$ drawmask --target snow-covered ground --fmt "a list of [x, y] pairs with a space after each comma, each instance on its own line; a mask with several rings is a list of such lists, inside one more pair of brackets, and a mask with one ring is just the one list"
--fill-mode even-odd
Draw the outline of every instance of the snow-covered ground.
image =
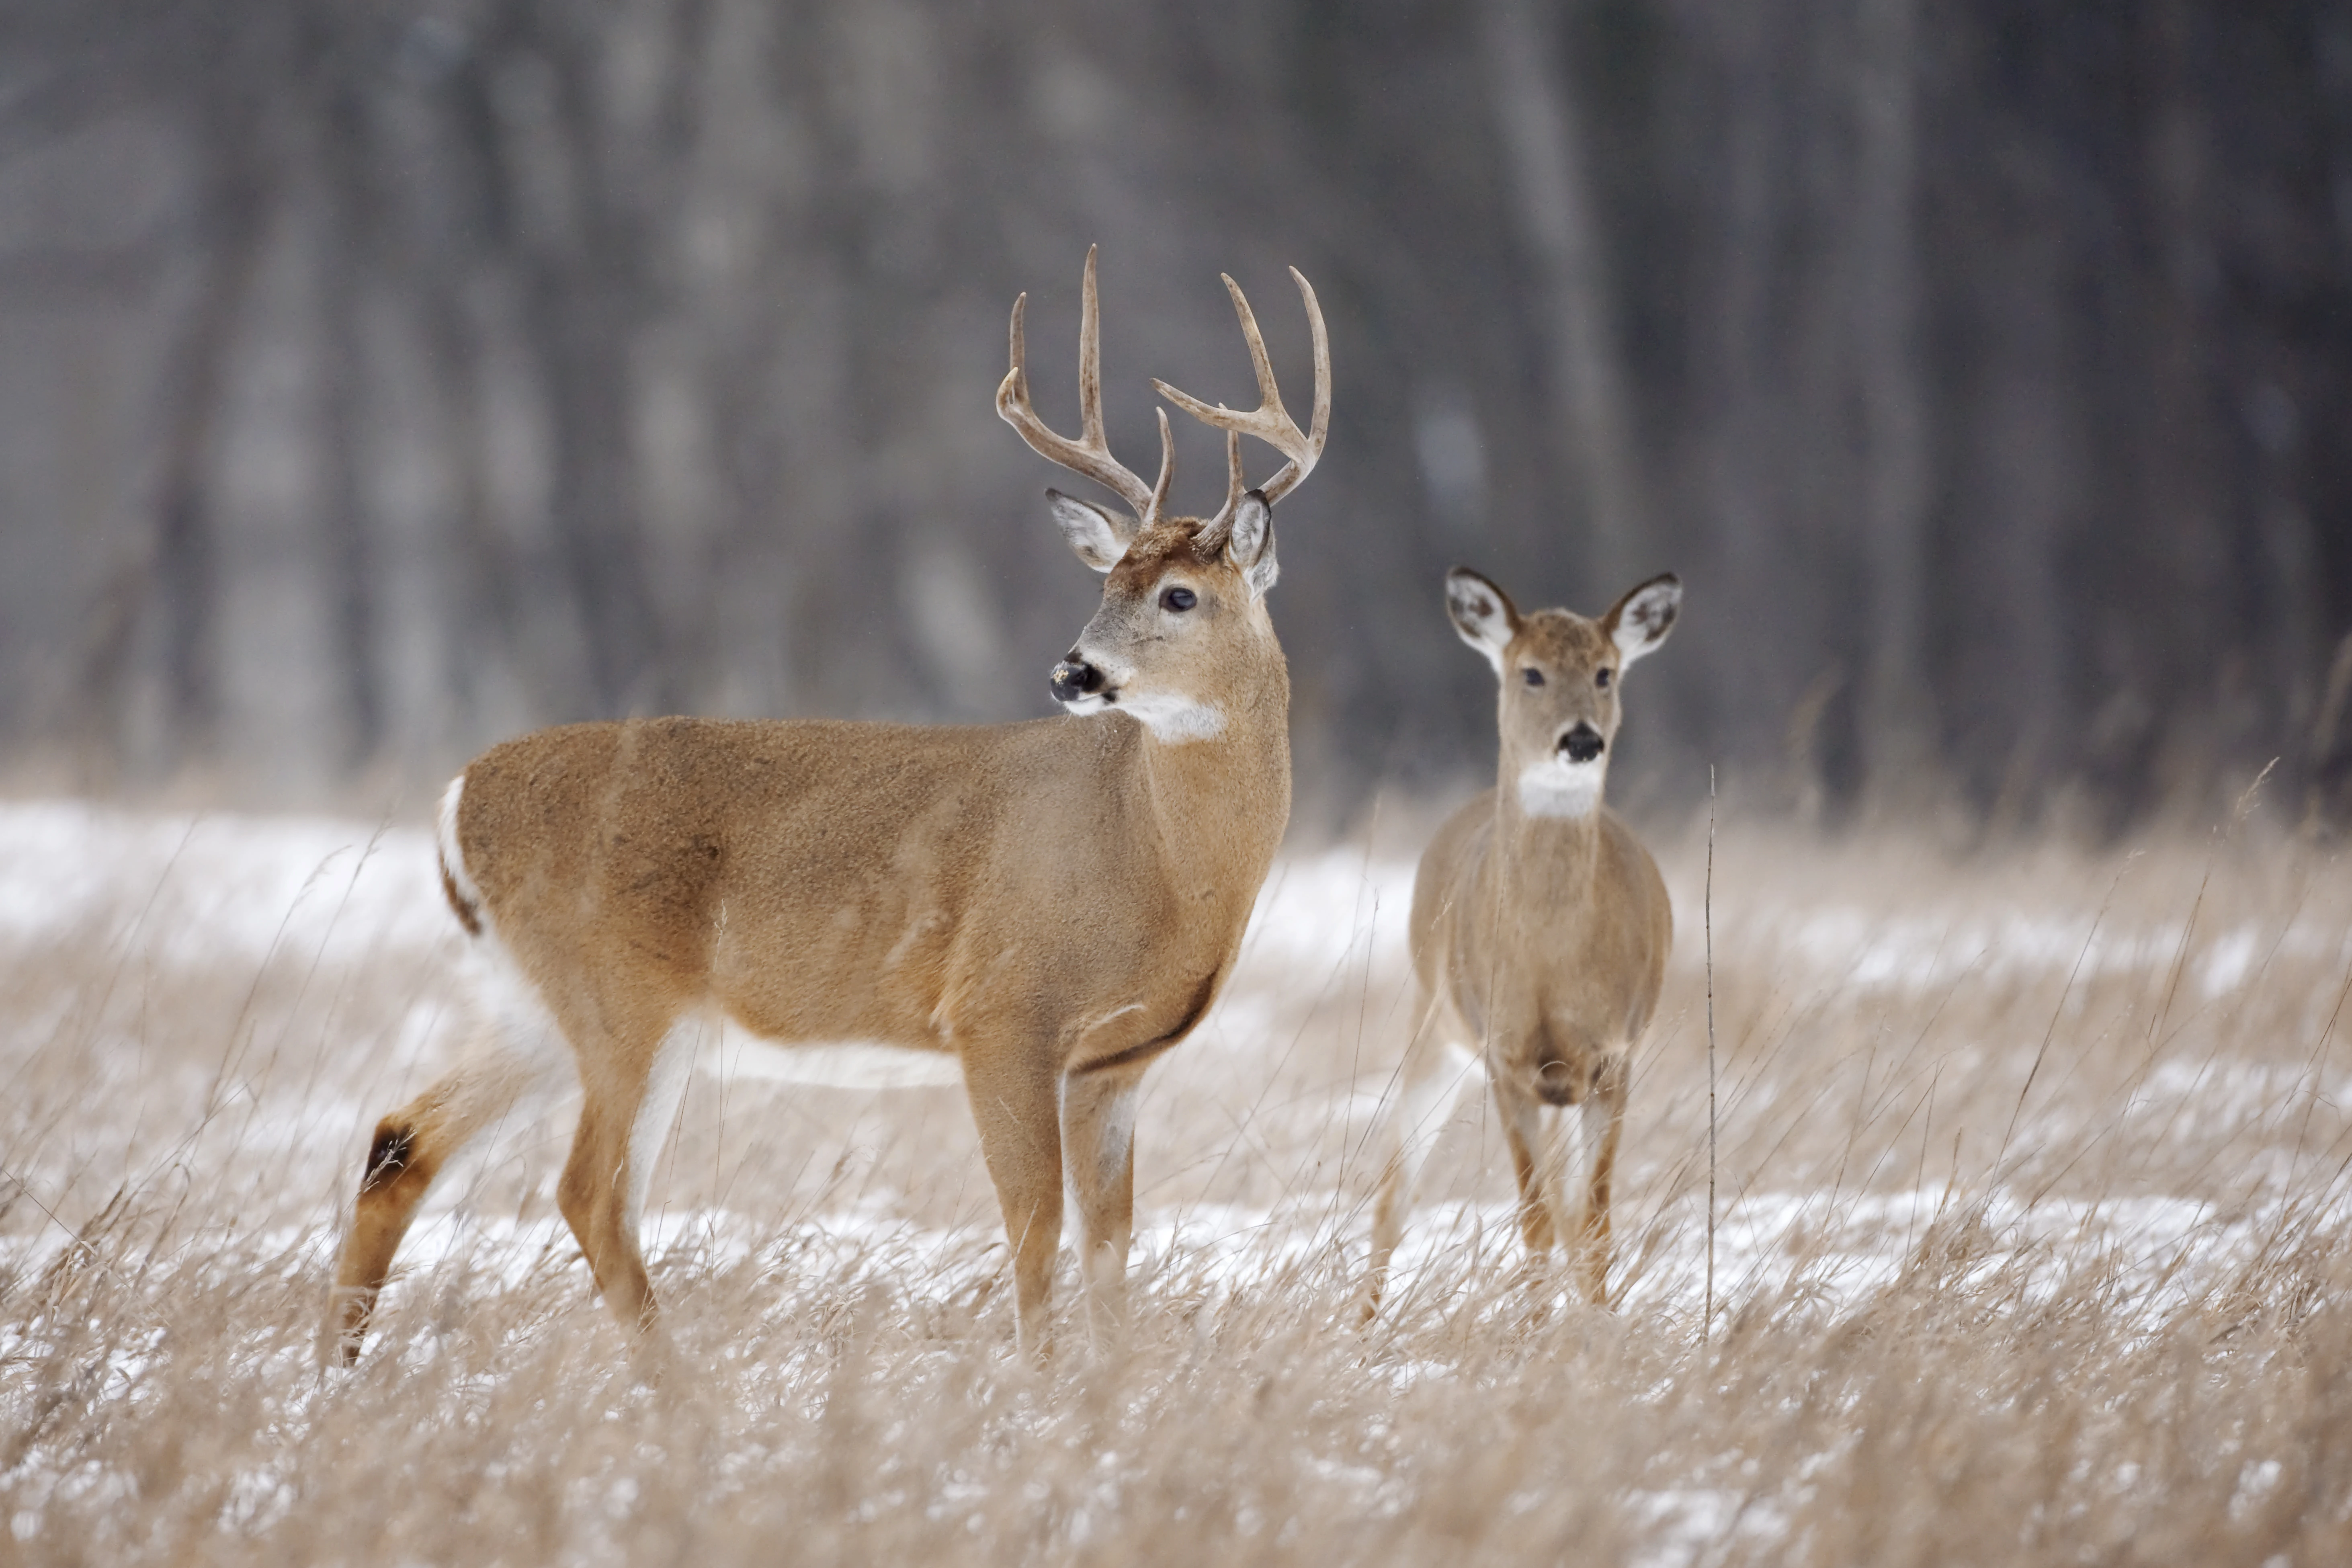
[[[0, 805], [0, 951], [99, 952], [92, 973], [201, 973], [259, 990], [259, 976], [300, 976], [314, 991], [354, 972], [401, 969], [427, 977], [394, 1019], [372, 1021], [365, 1090], [331, 1067], [350, 1062], [352, 1042], [319, 1038], [320, 1061], [251, 1078], [234, 1121], [236, 1158], [283, 1168], [322, 1196], [402, 1070], [411, 1080], [448, 1049], [449, 994], [431, 977], [461, 973], [455, 926], [441, 898], [426, 830], [329, 819], [152, 816], [67, 801]], [[1181, 1276], [1192, 1290], [1336, 1264], [1360, 1248], [1366, 1227], [1366, 1138], [1382, 1108], [1403, 986], [1411, 864], [1346, 848], [1282, 860], [1262, 893], [1235, 983], [1154, 1097], [1181, 1100], [1193, 1079], [1242, 1104], [1222, 1158], [1284, 1160], [1284, 1152], [1246, 1147], [1267, 1126], [1307, 1127], [1357, 1156], [1343, 1185], [1302, 1186], [1289, 1170], [1276, 1201], [1177, 1200], [1139, 1215], [1140, 1277]], [[2352, 957], [2352, 931], [2317, 921], [2270, 931], [2241, 920], [2189, 950], [2180, 919], [2126, 921], [2111, 910], [1961, 902], [1898, 914], [1827, 899], [1804, 906], [1717, 912], [1717, 942], [1764, 949], [1776, 984], [1937, 1002], [1956, 988], [2185, 968], [2199, 999], [2222, 998], [2284, 952], [2341, 970]], [[1898, 1274], [1933, 1216], [1954, 1204], [1951, 1182], [1785, 1190], [1752, 1178], [1717, 1206], [1715, 1273], [1727, 1295], [1804, 1289], [1826, 1303], [1864, 1298]], [[2013, 1251], [2091, 1253], [2176, 1292], [2242, 1260], [2266, 1223], [2263, 1202], [2223, 1204], [2213, 1193], [2061, 1198], [2000, 1186], [1970, 1194], [1990, 1267]], [[724, 1204], [656, 1204], [647, 1251], [688, 1247], [714, 1266], [774, 1249], [835, 1249], [871, 1268], [901, 1259], [946, 1290], [992, 1267], [986, 1225], [928, 1223], [886, 1183], [790, 1223]], [[2158, 1121], [2193, 1102], [2200, 1121], [2256, 1122], [2291, 1103], [2352, 1104], [2352, 1078], [2326, 1061], [2249, 1062], [2213, 1056], [2163, 1059], [2128, 1086], [2120, 1116]], [[510, 1279], [571, 1245], [546, 1207], [531, 1219], [478, 1212], [460, 1202], [425, 1223], [404, 1255], [414, 1268]], [[1517, 1244], [1498, 1158], [1484, 1158], [1484, 1191], [1438, 1197], [1415, 1221], [1398, 1267], [1405, 1293], [1426, 1268], [1507, 1261]], [[89, 1054], [110, 1094], [134, 1093], [177, 1045], [137, 1010], [74, 1037], [54, 1006], [10, 1020], [10, 1055], [20, 1064], [73, 1048]], [[1632, 1302], [1682, 1305], [1704, 1273], [1705, 1208], [1687, 1180], [1633, 1209]], [[1234, 1083], [1237, 1072], [1278, 1073], [1301, 1049], [1302, 1015], [1353, 1012], [1359, 1031], [1343, 1075], [1326, 1061], [1270, 1111], [1265, 1084]], [[22, 1271], [74, 1245], [61, 1224], [0, 1234], [0, 1258]], [[310, 1224], [273, 1215], [285, 1252], [322, 1268], [333, 1238], [322, 1208]], [[124, 1140], [173, 1142], [170, 1128], [112, 1099], [94, 1120], [120, 1125]], [[1692, 968], [1693, 889], [1677, 874], [1682, 973]], [[1783, 1091], [1750, 1068], [1727, 1087], [1767, 1105]], [[217, 1227], [250, 1237], [257, 1216], [240, 1211]], [[1368, 1048], [1361, 1019], [1379, 1012], [1387, 1037]], [[15, 1173], [37, 1190], [38, 1152]], [[66, 1138], [81, 1160], [105, 1140]], [[1474, 1082], [1459, 1120], [1478, 1114]]]
[[[2273, 1298], [2299, 1304], [2347, 1226], [2352, 1063], [2338, 1031], [2352, 951], [2352, 898], [2291, 855], [2263, 858], [1946, 867], [1898, 846], [1828, 850], [1765, 828], [1724, 837], [1711, 897], [1696, 846], [1666, 846], [1680, 940], [1654, 1034], [1638, 1061], [1616, 1207], [1616, 1317], [1585, 1313], [1558, 1273], [1526, 1269], [1504, 1161], [1475, 1083], [1465, 1086], [1374, 1326], [1355, 1329], [1381, 1112], [1412, 1005], [1404, 949], [1411, 861], [1348, 848], [1286, 857], [1263, 891], [1234, 981], [1195, 1037], [1152, 1070], [1141, 1115], [1134, 1288], [1163, 1376], [1139, 1409], [1201, 1380], [1196, 1427], [1233, 1449], [1236, 1497], [1278, 1471], [1287, 1490], [1234, 1505], [1243, 1538], [1279, 1532], [1281, 1512], [1406, 1524], [1496, 1470], [1489, 1428], [1542, 1378], [1616, 1378], [1604, 1406], [1682, 1433], [1678, 1459], [1621, 1464], [1601, 1512], [1559, 1514], [1577, 1478], [1521, 1468], [1482, 1505], [1480, 1530], [1608, 1527], [1620, 1560], [1663, 1568], [1772, 1552], [1822, 1526], [1867, 1443], [1721, 1431], [1711, 1376], [1767, 1384], [1776, 1370], [1690, 1361], [1712, 1273], [1715, 1335], [1811, 1362], [1805, 1386], [1832, 1387], [1868, 1342], [1967, 1408], [2017, 1348], [1975, 1352], [2051, 1314], [2110, 1321], [2074, 1432], [2092, 1430], [2123, 1358], [2180, 1326], [2200, 1359]], [[383, 1489], [319, 1437], [377, 1398], [461, 1455], [519, 1356], [595, 1333], [585, 1267], [548, 1197], [569, 1114], [560, 1102], [445, 1182], [404, 1247], [380, 1342], [399, 1379], [339, 1386], [311, 1376], [310, 1335], [368, 1128], [456, 1049], [462, 952], [422, 828], [310, 819], [141, 815], [68, 801], [0, 805], [0, 1500], [16, 1542], [127, 1516], [155, 1461], [90, 1458], [107, 1411], [226, 1411], [217, 1506], [181, 1542], [257, 1539]], [[979, 1530], [1008, 1495], [1055, 1513], [1050, 1540], [1083, 1545], [1159, 1487], [1167, 1461], [1146, 1415], [1123, 1448], [1089, 1457], [1017, 1379], [970, 1393], [969, 1367], [1003, 1364], [1002, 1234], [958, 1091], [797, 1090], [706, 1079], [689, 1094], [648, 1212], [646, 1242], [658, 1289], [706, 1346], [750, 1344], [699, 1369], [733, 1409], [774, 1421], [832, 1398], [845, 1320], [877, 1313], [898, 1326], [887, 1401], [993, 1400], [992, 1423], [926, 1459], [928, 1480], [869, 1481], [860, 1517], [908, 1503], [944, 1530]], [[836, 1436], [791, 1427], [726, 1448], [722, 1471], [824, 1479]], [[1249, 1363], [1251, 1340], [1325, 1379], [1295, 1408], [1296, 1439], [1266, 1447], [1229, 1412], [1262, 1409], [1284, 1369]], [[621, 1521], [653, 1493], [604, 1461], [571, 1461], [566, 1509]], [[2250, 1449], [2226, 1508], [2248, 1518], [2293, 1457]], [[548, 1454], [613, 1414], [564, 1417], [577, 1364], [528, 1396], [560, 1416]], [[2094, 1502], [2136, 1485], [2131, 1466], [2074, 1463]], [[1906, 1312], [1955, 1305], [1917, 1344], [1897, 1343]], [[1717, 1169], [1707, 1166], [1709, 1032], [1716, 1056]], [[1014, 1485], [990, 1457], [1035, 1451]], [[192, 1327], [186, 1301], [237, 1303]], [[1624, 1359], [1551, 1366], [1615, 1343]]]

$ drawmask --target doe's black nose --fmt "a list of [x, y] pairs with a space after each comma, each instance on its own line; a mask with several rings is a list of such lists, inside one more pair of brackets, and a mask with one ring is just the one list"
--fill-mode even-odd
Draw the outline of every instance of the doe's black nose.
[[1073, 649], [1073, 657], [1055, 666], [1050, 681], [1051, 693], [1057, 700], [1069, 701], [1099, 689], [1104, 681], [1100, 669], [1076, 657]]
[[1559, 749], [1573, 763], [1585, 763], [1598, 758], [1605, 749], [1605, 740], [1590, 722], [1580, 721], [1561, 739]]

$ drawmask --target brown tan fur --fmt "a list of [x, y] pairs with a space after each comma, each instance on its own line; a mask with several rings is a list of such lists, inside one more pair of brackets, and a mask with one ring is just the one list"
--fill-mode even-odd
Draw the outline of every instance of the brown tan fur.
[[[1137, 504], [1132, 521], [1055, 494], [1056, 513], [1083, 557], [1109, 568], [1100, 605], [1054, 679], [1071, 716], [986, 727], [666, 719], [542, 730], [493, 748], [467, 767], [443, 823], [445, 887], [461, 921], [529, 985], [571, 1047], [585, 1092], [558, 1201], [606, 1300], [628, 1326], [649, 1325], [656, 1309], [637, 1241], [636, 1197], [666, 1130], [681, 1025], [716, 1017], [777, 1046], [856, 1042], [948, 1056], [959, 1064], [1013, 1248], [1020, 1342], [1042, 1354], [1066, 1179], [1079, 1208], [1083, 1275], [1106, 1325], [1119, 1318], [1132, 1226], [1132, 1097], [1146, 1068], [1195, 1027], [1224, 982], [1289, 811], [1288, 673], [1264, 601], [1275, 567], [1268, 496], [1230, 484], [1227, 508], [1211, 521], [1157, 516], [1169, 470], [1155, 493], [1098, 452], [1084, 468]], [[529, 1065], [490, 1047], [379, 1124], [341, 1256], [328, 1327], [331, 1352], [353, 1358], [399, 1243], [439, 1168], [529, 1086]], [[1026, 416], [1017, 310], [1006, 416], [1043, 451]], [[1088, 259], [1084, 358], [1093, 434], [1093, 262]], [[1328, 405], [1318, 316], [1318, 415]], [[1292, 484], [1320, 450], [1293, 451]]]
[[[1485, 1069], [1512, 1158], [1524, 1243], [1538, 1258], [1559, 1240], [1575, 1253], [1587, 1298], [1605, 1305], [1611, 1180], [1624, 1115], [1629, 1057], [1654, 1016], [1673, 934], [1669, 900], [1651, 856], [1601, 797], [1608, 754], [1621, 719], [1619, 679], [1625, 666], [1660, 643], [1678, 611], [1680, 585], [1665, 576], [1638, 586], [1597, 621], [1556, 608], [1521, 616], [1498, 586], [1460, 569], [1448, 579], [1449, 605], [1461, 636], [1497, 665], [1499, 783], [1452, 814], [1419, 862], [1410, 921], [1410, 942], [1423, 1004], [1389, 1117], [1391, 1152], [1377, 1196], [1368, 1311], [1377, 1307], [1425, 1151], [1471, 1060]], [[1557, 1147], [1554, 1110], [1580, 1108], [1579, 1160]]]

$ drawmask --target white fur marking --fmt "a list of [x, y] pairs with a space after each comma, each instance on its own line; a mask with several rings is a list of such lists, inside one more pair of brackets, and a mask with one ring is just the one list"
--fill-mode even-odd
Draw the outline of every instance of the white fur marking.
[[443, 794], [436, 813], [436, 847], [441, 865], [462, 898], [476, 909], [478, 917], [487, 926], [488, 914], [478, 888], [467, 869], [458, 833], [458, 816], [465, 780], [462, 773], [451, 782]]
[[1522, 811], [1533, 817], [1576, 819], [1591, 816], [1601, 801], [1607, 763], [1600, 759], [1580, 764], [1557, 758], [1548, 758], [1524, 768], [1517, 778], [1517, 795]]
[[1515, 633], [1510, 613], [1503, 607], [1507, 602], [1499, 588], [1477, 574], [1459, 568], [1446, 578], [1446, 593], [1449, 615], [1459, 637], [1487, 659], [1499, 676], [1504, 670], [1503, 656]]
[[867, 1041], [785, 1043], [755, 1036], [730, 1023], [723, 1026], [717, 1069], [726, 1077], [755, 1079], [815, 1087], [862, 1089], [959, 1086], [963, 1081], [961, 1058], [946, 1052]]
[[1222, 708], [1174, 694], [1158, 694], [1130, 699], [1123, 698], [1118, 705], [1141, 721], [1156, 739], [1166, 744], [1179, 744], [1213, 738], [1223, 732], [1226, 721]]
[[1144, 1004], [1139, 1002], [1124, 1005], [1104, 1015], [1087, 1026], [1081, 1033], [1088, 1035], [1121, 1016], [1142, 1010]]
[[1176, 694], [1130, 694], [1121, 688], [1121, 677], [1106, 673], [1106, 692], [1086, 694], [1075, 699], [1060, 700], [1066, 711], [1081, 717], [1115, 711], [1128, 713], [1141, 722], [1161, 743], [1175, 744], [1213, 738], [1223, 731], [1226, 718], [1221, 708]]
[[1122, 1173], [1132, 1143], [1140, 1084], [1131, 1086], [1115, 1096], [1105, 1110], [1098, 1151], [1097, 1181], [1106, 1190], [1115, 1184]]
[[1592, 1182], [1604, 1144], [1611, 1108], [1599, 1094], [1589, 1095], [1580, 1108], [1574, 1173], [1576, 1187], [1575, 1224], [1579, 1232], [1587, 1218]]
[[644, 1097], [631, 1128], [628, 1148], [628, 1187], [625, 1223], [633, 1236], [638, 1232], [653, 1171], [667, 1139], [708, 1025], [698, 1018], [688, 1017], [675, 1025], [656, 1049]]
[[1103, 509], [1053, 489], [1046, 490], [1049, 506], [1066, 539], [1083, 563], [1097, 572], [1108, 573], [1124, 554], [1114, 519]]
[[468, 944], [460, 952], [460, 983], [469, 1012], [487, 1037], [489, 1050], [533, 1061], [539, 1075], [554, 1081], [576, 1080], [576, 1058], [540, 992], [517, 965], [486, 920], [487, 941]]
[[1622, 605], [1612, 637], [1625, 666], [1655, 650], [1674, 626], [1683, 593], [1678, 581], [1651, 583], [1633, 592]]

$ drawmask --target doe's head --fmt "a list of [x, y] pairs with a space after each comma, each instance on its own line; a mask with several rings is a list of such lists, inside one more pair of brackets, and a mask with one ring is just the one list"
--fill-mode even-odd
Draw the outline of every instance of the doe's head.
[[1683, 589], [1673, 574], [1662, 574], [1631, 589], [1597, 620], [1558, 607], [1521, 614], [1500, 586], [1468, 568], [1454, 568], [1445, 579], [1447, 610], [1459, 637], [1488, 659], [1497, 673], [1503, 788], [1515, 789], [1520, 807], [1529, 816], [1575, 817], [1591, 814], [1600, 805], [1610, 755], [1622, 717], [1621, 687], [1625, 669], [1661, 645], [1677, 619]]

